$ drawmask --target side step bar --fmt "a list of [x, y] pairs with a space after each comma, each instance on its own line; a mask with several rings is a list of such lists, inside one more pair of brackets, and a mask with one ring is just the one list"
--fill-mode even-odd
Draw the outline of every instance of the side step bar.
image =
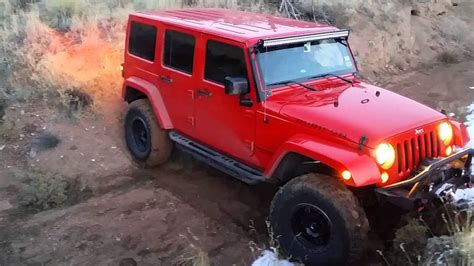
[[265, 181], [265, 178], [262, 172], [256, 169], [250, 167], [239, 162], [220, 153], [193, 141], [174, 131], [170, 131], [169, 135], [171, 140], [175, 143], [177, 148], [192, 155], [194, 157], [219, 170], [227, 174], [248, 184], [254, 185]]

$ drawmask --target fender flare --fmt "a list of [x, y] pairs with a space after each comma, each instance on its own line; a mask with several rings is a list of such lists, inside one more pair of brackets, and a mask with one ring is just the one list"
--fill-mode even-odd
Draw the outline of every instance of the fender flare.
[[374, 159], [368, 155], [356, 150], [352, 150], [332, 144], [326, 143], [311, 136], [307, 135], [297, 135], [292, 137], [283, 144], [280, 147], [270, 161], [267, 167], [264, 176], [271, 177], [286, 154], [293, 152], [300, 154], [320, 162], [334, 169], [339, 173], [345, 170], [351, 171], [352, 176], [351, 180], [343, 180], [347, 185], [357, 187], [365, 186], [380, 183], [380, 171]]
[[168, 112], [165, 105], [163, 98], [158, 88], [153, 84], [147, 81], [137, 77], [133, 76], [126, 79], [123, 86], [122, 91], [122, 97], [124, 100], [128, 88], [130, 87], [139, 91], [146, 95], [150, 103], [156, 118], [161, 128], [166, 129], [172, 129], [173, 125]]
[[459, 147], [464, 147], [470, 141], [470, 137], [466, 126], [465, 124], [460, 122], [451, 120], [452, 121], [450, 121], [453, 127], [454, 135], [454, 144]]

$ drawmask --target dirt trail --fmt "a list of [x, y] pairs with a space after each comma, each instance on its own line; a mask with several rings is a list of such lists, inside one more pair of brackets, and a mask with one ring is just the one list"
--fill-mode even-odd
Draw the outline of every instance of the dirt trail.
[[[79, 122], [66, 122], [58, 118], [55, 123], [45, 122], [50, 113], [36, 111], [33, 106], [19, 105], [8, 108], [6, 116], [15, 123], [10, 127], [22, 129], [14, 135], [2, 135], [6, 146], [0, 152], [0, 259], [0, 265], [27, 264], [87, 264], [116, 265], [130, 258], [142, 265], [152, 265], [189, 264], [196, 261], [209, 259], [214, 265], [248, 265], [254, 258], [251, 249], [255, 241], [260, 248], [268, 243], [265, 221], [268, 214], [268, 205], [276, 188], [266, 185], [251, 187], [241, 183], [182, 154], [176, 153], [170, 163], [157, 170], [139, 170], [131, 163], [122, 141], [119, 111], [113, 119], [99, 116], [87, 116]], [[474, 61], [448, 65], [441, 65], [385, 79], [382, 84], [390, 89], [436, 108], [444, 108], [449, 112], [455, 112], [460, 119], [468, 122], [472, 131], [474, 124], [474, 90], [469, 88], [474, 86]], [[73, 206], [31, 214], [19, 209], [15, 198], [18, 180], [12, 179], [12, 173], [20, 169], [33, 169], [70, 176], [79, 176], [92, 188], [93, 196]], [[50, 132], [62, 139], [57, 148], [31, 155], [30, 141], [43, 132]]]
[[468, 61], [455, 64], [437, 65], [427, 66], [427, 68], [420, 69], [403, 74], [391, 77], [386, 80], [381, 82], [381, 86], [385, 87], [403, 95], [435, 108], [442, 108], [449, 112], [454, 112], [457, 117], [467, 121], [465, 116], [468, 116], [474, 102], [474, 78], [473, 74], [474, 68], [474, 61]]
[[147, 182], [142, 186], [103, 195], [69, 208], [40, 213], [10, 229], [11, 244], [7, 251], [1, 253], [8, 256], [4, 259], [4, 264], [38, 263], [84, 265], [95, 265], [98, 261], [102, 265], [117, 265], [122, 259], [132, 258], [142, 265], [167, 265], [191, 262], [200, 256], [210, 256], [216, 264], [221, 265], [230, 263], [243, 264], [248, 263], [251, 257], [248, 247], [249, 242], [241, 228], [212, 219], [164, 189], [154, 187], [153, 182]]
[[[51, 114], [41, 113], [40, 117], [28, 106], [13, 106], [8, 109], [6, 116], [19, 118], [13, 127], [21, 129], [11, 136], [0, 156], [2, 162], [0, 173], [0, 202], [8, 203], [7, 208], [0, 210], [0, 265], [10, 265], [27, 263], [70, 264], [88, 264], [117, 265], [122, 259], [131, 258], [141, 265], [153, 265], [188, 264], [196, 260], [207, 259], [217, 265], [235, 264], [247, 265], [255, 258], [251, 248], [255, 246], [262, 248], [267, 243], [265, 222], [271, 197], [276, 189], [270, 186], [250, 187], [194, 160], [186, 155], [176, 152], [168, 164], [156, 170], [141, 170], [133, 166], [123, 143], [120, 122], [121, 112], [117, 113], [115, 119], [105, 119], [100, 116], [85, 116], [81, 121], [69, 122], [59, 119], [52, 123], [40, 118]], [[22, 169], [43, 172], [71, 177], [78, 177], [93, 190], [93, 197], [74, 206], [42, 212], [32, 215], [18, 208], [16, 197], [18, 182], [12, 175]], [[31, 142], [45, 132], [50, 132], [61, 140], [56, 148], [31, 155]]]
[[[425, 66], [426, 68], [421, 69], [400, 75], [391, 77], [381, 82], [380, 86], [387, 88], [400, 94], [418, 101], [438, 110], [442, 109], [449, 113], [453, 113], [456, 119], [467, 124], [471, 137], [474, 138], [474, 61], [468, 61], [454, 64]], [[471, 141], [471, 146], [474, 147], [474, 141]]]

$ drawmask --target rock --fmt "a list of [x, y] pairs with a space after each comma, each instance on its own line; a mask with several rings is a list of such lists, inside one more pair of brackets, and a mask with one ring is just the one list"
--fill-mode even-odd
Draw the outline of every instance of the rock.
[[41, 135], [40, 135], [32, 140], [30, 151], [30, 154], [35, 154], [39, 152], [54, 148], [60, 143], [60, 141], [58, 137], [50, 133], [45, 133]]
[[13, 207], [9, 201], [7, 200], [2, 200], [4, 201], [0, 201], [0, 212], [3, 211], [8, 210], [12, 208], [13, 208]]
[[119, 266], [136, 266], [137, 264], [137, 262], [132, 258], [126, 258], [122, 259], [119, 263]]
[[82, 250], [84, 250], [87, 245], [88, 244], [84, 241], [79, 241], [81, 242], [76, 243], [74, 247], [74, 248]]

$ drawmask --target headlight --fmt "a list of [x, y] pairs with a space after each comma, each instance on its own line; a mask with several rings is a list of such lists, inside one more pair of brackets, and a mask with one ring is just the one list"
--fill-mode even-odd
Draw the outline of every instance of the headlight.
[[393, 146], [387, 143], [381, 143], [377, 148], [375, 152], [377, 162], [378, 162], [380, 166], [384, 169], [388, 169], [393, 166], [393, 165], [395, 161], [395, 151], [393, 147]]
[[438, 132], [439, 137], [443, 142], [445, 145], [449, 145], [451, 142], [453, 138], [453, 130], [451, 124], [447, 122], [444, 122], [439, 125]]

